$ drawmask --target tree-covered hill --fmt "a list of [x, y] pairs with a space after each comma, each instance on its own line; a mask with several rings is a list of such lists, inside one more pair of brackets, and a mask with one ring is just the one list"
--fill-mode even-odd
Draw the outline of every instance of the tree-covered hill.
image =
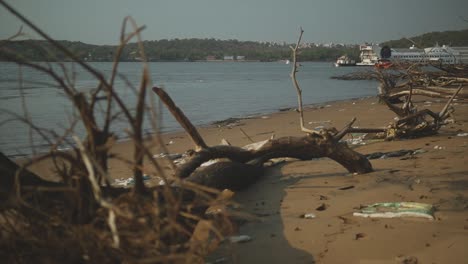
[[468, 29], [465, 30], [453, 31], [433, 32], [427, 33], [417, 36], [408, 38], [404, 38], [397, 40], [392, 40], [382, 43], [381, 46], [386, 45], [393, 48], [407, 48], [414, 44], [410, 41], [412, 41], [420, 48], [432, 47], [437, 44], [441, 45], [458, 46], [468, 46]]
[[[289, 59], [291, 55], [290, 44], [281, 43], [210, 39], [193, 39], [168, 39], [146, 41], [142, 42], [149, 61], [182, 61], [219, 60], [226, 58], [238, 58], [249, 61], [273, 61]], [[0, 41], [0, 60], [7, 60], [5, 53], [14, 54], [35, 61], [64, 61], [66, 57], [46, 41], [38, 40], [23, 40], [19, 41]], [[324, 46], [309, 44], [304, 44], [298, 59], [302, 61], [335, 61], [338, 57], [346, 54], [354, 59], [358, 59], [359, 55], [358, 45], [340, 45]], [[80, 58], [87, 61], [113, 61], [118, 46], [106, 45], [93, 45], [74, 41], [58, 41], [63, 45], [75, 53]], [[435, 46], [434, 44], [456, 46], [468, 46], [468, 30], [433, 32], [410, 38], [420, 48]], [[137, 61], [141, 60], [136, 43], [130, 43], [124, 49], [119, 61]], [[393, 48], [407, 48], [413, 44], [410, 40], [403, 38], [399, 40], [393, 40], [382, 43], [381, 46], [387, 45]]]
[[[275, 61], [279, 60], [290, 59], [291, 51], [288, 44], [282, 43], [261, 42], [230, 40], [204, 39], [176, 39], [168, 40], [164, 39], [162, 40], [146, 41], [142, 42], [149, 61], [194, 61], [210, 59], [213, 60], [222, 60], [226, 57], [239, 58], [242, 60], [265, 61]], [[0, 44], [0, 60], [6, 60], [5, 56], [2, 57], [2, 53], [8, 52], [13, 53], [34, 61], [63, 61], [66, 57], [45, 41], [33, 40], [24, 40], [22, 41], [5, 41]], [[335, 45], [332, 47], [318, 47], [314, 45], [305, 45], [302, 49], [299, 59], [303, 61], [334, 61], [338, 57], [345, 54], [357, 58], [359, 52], [357, 46], [349, 46]], [[113, 61], [117, 46], [103, 46], [87, 44], [81, 42], [59, 41], [63, 46], [68, 48], [76, 54], [82, 59], [88, 61]], [[135, 43], [130, 43], [124, 49], [120, 61], [137, 61], [141, 59], [138, 50], [138, 45]]]

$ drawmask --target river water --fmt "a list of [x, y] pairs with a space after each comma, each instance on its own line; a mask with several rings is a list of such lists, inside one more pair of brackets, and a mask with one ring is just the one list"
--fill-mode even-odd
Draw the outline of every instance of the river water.
[[[284, 107], [296, 107], [297, 101], [296, 93], [290, 78], [291, 65], [277, 62], [264, 63], [256, 62], [158, 62], [149, 64], [153, 84], [164, 88], [195, 125], [202, 125], [232, 117], [242, 117], [250, 115], [272, 112]], [[61, 136], [69, 126], [75, 113], [72, 105], [63, 92], [51, 78], [43, 73], [11, 63], [0, 62], [0, 151], [10, 156], [30, 155], [32, 152], [29, 127], [22, 122], [14, 118], [13, 113], [24, 117], [23, 101], [35, 126], [42, 128], [47, 137], [53, 137], [51, 131]], [[303, 92], [303, 101], [305, 105], [375, 95], [377, 83], [373, 81], [343, 81], [330, 79], [331, 76], [344, 74], [363, 69], [354, 67], [344, 67], [336, 68], [330, 63], [302, 62], [297, 77]], [[116, 91], [131, 108], [135, 106], [136, 97], [128, 82], [137, 88], [141, 79], [142, 63], [128, 62], [119, 64], [119, 73], [122, 77], [117, 78], [115, 84]], [[68, 79], [79, 91], [90, 92], [97, 87], [98, 81], [76, 64], [65, 63], [66, 71], [56, 65], [50, 65], [61, 76]], [[179, 130], [179, 126], [164, 108], [161, 127], [164, 132]], [[45, 151], [48, 144], [38, 133], [32, 132], [34, 150], [38, 152]], [[125, 129], [129, 127], [124, 121], [116, 121], [111, 129], [121, 138], [126, 138]], [[106, 76], [110, 75], [113, 64], [109, 62], [89, 63]], [[77, 135], [83, 136], [83, 129], [79, 123], [75, 129]], [[144, 126], [147, 133], [152, 132], [149, 123]]]

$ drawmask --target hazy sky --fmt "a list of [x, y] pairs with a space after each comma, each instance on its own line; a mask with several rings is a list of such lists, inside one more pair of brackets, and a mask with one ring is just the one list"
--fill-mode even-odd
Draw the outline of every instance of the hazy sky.
[[[411, 36], [433, 31], [468, 29], [468, 23], [461, 18], [468, 20], [468, 0], [132, 0], [5, 0], [56, 39], [63, 39], [95, 44], [117, 44], [122, 20], [125, 16], [130, 15], [140, 24], [148, 27], [143, 33], [143, 39], [148, 40], [182, 38], [208, 38], [265, 41], [284, 41], [291, 43], [297, 39], [299, 25], [305, 30], [304, 41], [309, 42], [359, 43], [366, 42], [377, 42]], [[4, 8], [0, 6], [0, 40], [15, 33], [22, 23], [7, 12]], [[31, 33], [30, 28], [25, 28], [26, 32]]]

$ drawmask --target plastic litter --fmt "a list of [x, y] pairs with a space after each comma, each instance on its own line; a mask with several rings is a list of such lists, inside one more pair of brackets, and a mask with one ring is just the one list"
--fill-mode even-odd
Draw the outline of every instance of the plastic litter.
[[468, 133], [458, 133], [457, 136], [461, 137], [465, 137], [468, 136]]
[[248, 242], [252, 240], [252, 237], [251, 237], [247, 235], [240, 235], [238, 236], [232, 236], [228, 237], [228, 240], [232, 243], [243, 243]]
[[428, 204], [412, 202], [390, 202], [386, 203], [377, 203], [367, 206], [363, 208], [358, 212], [354, 212], [353, 215], [361, 217], [382, 218], [391, 218], [414, 217], [420, 217], [432, 220], [434, 220], [434, 208], [432, 205]]
[[224, 263], [228, 261], [229, 259], [226, 257], [222, 257], [220, 258], [219, 258], [215, 260], [210, 262], [206, 262], [205, 264], [211, 264]]
[[179, 159], [183, 157], [183, 154], [175, 153], [174, 154], [166, 153], [163, 152], [163, 153], [153, 155], [153, 158], [163, 158], [167, 157], [169, 159], [174, 160]]
[[314, 213], [307, 213], [302, 215], [301, 214], [301, 218], [309, 219], [313, 219], [317, 217]]
[[[114, 185], [126, 187], [133, 186], [135, 182], [133, 177], [129, 177], [131, 178], [123, 179], [125, 178], [115, 179], [114, 184]], [[151, 179], [152, 178], [148, 175], [143, 175], [143, 181], [147, 181]]]

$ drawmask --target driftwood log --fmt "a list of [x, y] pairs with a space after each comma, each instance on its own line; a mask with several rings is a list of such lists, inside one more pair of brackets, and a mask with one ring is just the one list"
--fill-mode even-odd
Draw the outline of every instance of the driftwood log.
[[[322, 130], [318, 131], [307, 129], [304, 125], [302, 105], [302, 91], [296, 78], [298, 67], [297, 55], [301, 39], [304, 32], [301, 27], [299, 37], [295, 46], [291, 47], [293, 60], [292, 70], [290, 76], [297, 94], [300, 126], [301, 131], [307, 134], [302, 137], [284, 137], [265, 141], [258, 147], [254, 149], [246, 149], [239, 147], [222, 145], [209, 147], [189, 120], [176, 105], [165, 91], [157, 87], [153, 87], [153, 90], [159, 97], [190, 137], [195, 145], [195, 149], [185, 163], [179, 166], [175, 172], [175, 176], [180, 179], [219, 189], [241, 189], [256, 181], [263, 173], [263, 163], [273, 158], [287, 157], [305, 160], [327, 157], [339, 163], [351, 173], [366, 173], [372, 171], [372, 166], [365, 156], [349, 148], [346, 144], [340, 141], [352, 128], [355, 118], [339, 132], [334, 129]], [[203, 163], [217, 159], [227, 159], [228, 161], [219, 162], [205, 167], [200, 167]]]

